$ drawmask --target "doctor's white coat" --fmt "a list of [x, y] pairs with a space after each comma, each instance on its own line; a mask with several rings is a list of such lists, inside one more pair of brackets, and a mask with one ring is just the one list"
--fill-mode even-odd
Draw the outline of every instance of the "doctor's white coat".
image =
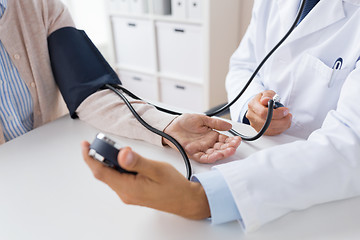
[[[231, 110], [232, 120], [240, 120], [247, 109], [247, 104], [252, 97], [265, 90], [275, 90], [282, 98], [282, 103], [289, 108], [293, 116], [292, 126], [286, 133], [304, 138], [304, 140], [278, 146], [256, 153], [245, 159], [216, 167], [223, 175], [232, 193], [247, 231], [252, 230], [291, 211], [304, 209], [317, 204], [348, 198], [360, 195], [360, 49], [360, 0], [321, 0], [297, 27], [288, 39], [269, 60], [244, 95]], [[258, 64], [286, 33], [294, 21], [300, 4], [300, 0], [255, 0], [252, 20], [247, 32], [238, 49], [232, 57], [226, 84], [229, 97], [231, 101], [242, 88]], [[343, 63], [341, 70], [333, 70], [334, 61], [342, 57]]]

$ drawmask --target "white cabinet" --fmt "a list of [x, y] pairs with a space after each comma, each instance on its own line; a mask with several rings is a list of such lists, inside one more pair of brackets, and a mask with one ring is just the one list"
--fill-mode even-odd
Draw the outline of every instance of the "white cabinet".
[[160, 21], [156, 23], [158, 47], [159, 65], [159, 70], [162, 74], [171, 75], [183, 76], [187, 78], [192, 78], [196, 81], [201, 82], [203, 78], [203, 59], [202, 28], [203, 27], [189, 24], [177, 23], [172, 23]]
[[181, 108], [186, 109], [191, 109], [192, 111], [201, 112], [203, 111], [203, 90], [201, 85], [183, 82], [169, 79], [161, 78], [160, 81], [160, 87], [161, 97], [162, 101], [170, 105]]
[[143, 14], [148, 12], [148, 1], [146, 0], [130, 0], [130, 11], [134, 13], [135, 14]]
[[150, 75], [144, 74], [128, 71], [119, 71], [118, 74], [121, 80], [123, 85], [130, 91], [139, 97], [145, 100], [153, 100], [157, 101], [158, 99], [158, 92], [157, 81], [155, 77]]
[[202, 15], [202, 11], [203, 9], [202, 4], [202, 0], [187, 0], [189, 1], [187, 5], [187, 10], [189, 20], [190, 19], [201, 19]]
[[113, 9], [111, 10], [121, 12], [123, 13], [127, 13], [130, 12], [130, 0], [109, 0], [109, 9]]
[[187, 0], [172, 0], [171, 8], [172, 10], [172, 15], [177, 18], [186, 18], [187, 16]]
[[142, 69], [148, 71], [152, 71], [156, 68], [154, 46], [153, 30], [151, 22], [145, 20], [139, 19], [119, 17], [113, 17], [113, 32], [115, 45], [116, 55], [116, 59], [117, 63], [125, 67], [130, 68], [137, 68]]
[[[108, 0], [108, 12], [109, 20], [112, 24], [112, 37], [115, 55], [112, 63], [116, 68], [125, 86], [132, 90], [141, 97], [162, 102], [194, 111], [202, 112], [226, 101], [225, 80], [228, 69], [230, 57], [237, 47], [241, 38], [241, 14], [244, 1], [230, 0], [148, 0], [147, 4], [148, 10], [140, 14], [131, 10], [131, 0], [130, 7], [124, 5], [125, 10], [113, 7], [116, 1], [119, 5], [123, 0]], [[250, 7], [245, 11], [251, 11]]]

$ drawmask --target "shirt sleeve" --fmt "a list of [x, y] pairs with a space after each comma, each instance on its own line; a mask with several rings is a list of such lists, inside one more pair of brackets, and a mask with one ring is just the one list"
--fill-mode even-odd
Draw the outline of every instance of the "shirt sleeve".
[[211, 219], [213, 224], [219, 224], [236, 220], [241, 220], [241, 217], [234, 200], [232, 195], [224, 178], [219, 171], [215, 169], [211, 171], [194, 175], [191, 180], [195, 182], [199, 182], [203, 187], [207, 196], [210, 208], [211, 214]]
[[60, 0], [42, 0], [43, 8], [44, 23], [47, 29], [49, 35], [53, 32], [61, 28], [66, 27], [75, 27], [75, 25], [68, 9]]
[[[77, 110], [77, 114], [80, 119], [97, 128], [102, 131], [121, 136], [145, 141], [162, 147], [162, 137], [159, 136], [149, 131], [138, 122], [124, 103], [116, 94], [109, 90], [104, 90], [92, 94], [81, 103]], [[177, 117], [175, 116], [158, 111], [155, 107], [140, 101], [135, 100], [128, 96], [127, 95], [128, 100], [132, 103], [132, 105], [139, 115], [149, 124], [158, 130], [162, 131]]]
[[314, 131], [307, 140], [298, 141], [265, 149], [255, 153], [244, 159], [216, 166], [215, 168], [219, 170], [227, 183], [248, 232], [257, 229], [261, 226], [290, 212], [305, 209], [315, 205], [360, 196], [360, 111], [358, 105], [358, 89], [360, 89], [360, 62], [357, 67], [349, 76], [343, 85], [336, 110], [331, 110], [326, 117], [321, 128]]
[[[265, 56], [267, 52], [255, 50], [255, 41], [259, 41], [263, 38], [258, 37], [257, 18], [257, 9], [261, 1], [255, 1], [252, 19], [248, 28], [238, 48], [231, 57], [230, 62], [229, 72], [226, 78], [226, 88], [228, 96], [228, 101], [230, 102], [235, 99], [242, 90], [250, 78], [253, 74], [259, 63]], [[232, 120], [241, 122], [248, 109], [248, 104], [255, 95], [266, 90], [261, 80], [261, 74], [258, 73], [253, 80], [247, 89], [230, 109], [231, 117]]]

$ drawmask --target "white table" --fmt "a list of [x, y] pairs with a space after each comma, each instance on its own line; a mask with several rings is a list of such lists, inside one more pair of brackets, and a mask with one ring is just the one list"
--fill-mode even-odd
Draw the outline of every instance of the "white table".
[[[214, 239], [287, 240], [322, 239], [326, 240], [339, 239], [343, 240], [360, 239], [360, 198], [356, 198], [317, 206], [304, 211], [292, 213], [263, 227], [255, 233], [245, 235], [237, 222], [214, 226], [208, 220], [194, 221], [142, 207], [125, 205], [118, 198], [116, 194], [105, 185], [95, 179], [81, 158], [80, 142], [85, 139], [92, 142], [97, 130], [78, 120], [72, 120], [68, 117], [64, 117], [0, 146], [0, 240], [36, 240], [123, 239], [152, 239], [161, 240], [184, 239], [209, 240]], [[169, 162], [185, 175], [185, 168], [181, 157], [175, 150], [157, 147], [144, 142], [117, 137], [119, 144], [132, 146], [134, 150], [150, 158]], [[235, 156], [227, 161], [244, 157], [260, 149], [284, 142], [297, 140], [288, 136], [280, 137], [265, 137], [253, 143], [243, 143]], [[212, 166], [192, 163], [196, 172], [207, 170]], [[240, 125], [235, 128], [240, 131], [250, 131]]]

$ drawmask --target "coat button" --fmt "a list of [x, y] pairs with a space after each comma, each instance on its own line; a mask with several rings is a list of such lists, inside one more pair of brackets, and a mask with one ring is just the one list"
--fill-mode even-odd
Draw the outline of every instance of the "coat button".
[[17, 61], [18, 60], [22, 57], [18, 54], [15, 54], [14, 57]]
[[30, 84], [32, 88], [35, 88], [36, 86], [35, 82], [31, 82], [31, 84]]

